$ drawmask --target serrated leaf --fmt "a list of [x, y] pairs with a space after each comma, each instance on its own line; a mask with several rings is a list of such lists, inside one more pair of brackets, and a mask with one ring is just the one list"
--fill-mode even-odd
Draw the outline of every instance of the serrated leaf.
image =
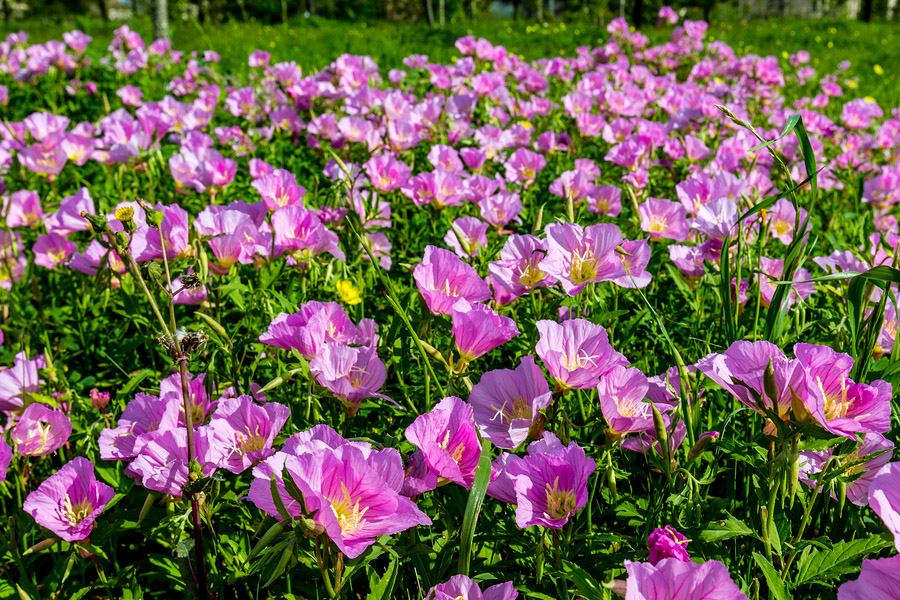
[[783, 582], [779, 573], [768, 559], [755, 551], [752, 556], [763, 573], [772, 596], [777, 600], [791, 600], [786, 590]]
[[814, 549], [808, 552], [804, 551], [797, 563], [797, 575], [795, 579], [795, 586], [812, 581], [826, 581], [857, 570], [859, 561], [866, 555], [883, 549], [893, 544], [882, 537], [873, 536], [849, 541], [838, 542], [830, 549]]

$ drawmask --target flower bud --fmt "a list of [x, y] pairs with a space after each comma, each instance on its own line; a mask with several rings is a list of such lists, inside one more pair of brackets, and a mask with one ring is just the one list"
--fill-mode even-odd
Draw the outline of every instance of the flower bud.
[[654, 428], [657, 440], [660, 443], [662, 451], [664, 455], [668, 454], [668, 435], [666, 426], [661, 413], [654, 403], [651, 403]]
[[773, 410], [777, 410], [778, 387], [775, 378], [773, 362], [771, 358], [770, 358], [764, 372], [764, 390], [766, 395], [772, 404]]
[[83, 211], [79, 214], [86, 219], [95, 233], [103, 233], [107, 231], [108, 227], [106, 217], [102, 215], [95, 215]]
[[148, 208], [144, 208], [146, 217], [147, 224], [151, 227], [158, 229], [161, 223], [164, 218], [164, 214], [162, 211], [147, 207]]
[[713, 431], [702, 434], [695, 444], [689, 449], [688, 458], [689, 464], [699, 459], [708, 446], [719, 437], [719, 432]]

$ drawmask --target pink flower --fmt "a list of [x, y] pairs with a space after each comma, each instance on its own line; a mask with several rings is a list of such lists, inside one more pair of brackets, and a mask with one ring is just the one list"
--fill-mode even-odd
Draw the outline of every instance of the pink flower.
[[5, 202], [6, 224], [9, 227], [28, 227], [40, 220], [43, 215], [40, 198], [36, 192], [26, 190], [22, 190], [13, 193]]
[[[845, 471], [845, 475], [853, 479], [846, 483], [846, 496], [849, 501], [859, 506], [866, 506], [868, 502], [868, 491], [871, 483], [881, 467], [889, 461], [895, 444], [878, 433], [866, 433], [862, 441], [853, 452], [838, 459], [840, 465], [863, 461]], [[819, 474], [833, 455], [833, 448], [822, 451], [805, 451], [800, 453], [800, 480], [809, 487], [816, 488], [818, 481], [811, 476]], [[866, 456], [883, 451], [888, 451], [878, 456], [864, 460]], [[838, 498], [833, 491], [832, 497]]]
[[250, 185], [258, 192], [270, 211], [274, 211], [284, 207], [297, 205], [302, 206], [306, 190], [301, 186], [297, 184], [296, 177], [291, 173], [283, 169], [278, 169], [269, 174], [262, 175], [254, 180]]
[[529, 445], [527, 457], [509, 462], [505, 470], [513, 482], [516, 500], [516, 522], [519, 527], [525, 528], [537, 525], [556, 529], [560, 529], [567, 523], [570, 516], [586, 505], [588, 500], [587, 483], [590, 476], [596, 469], [595, 460], [586, 457], [584, 450], [574, 442], [564, 447], [552, 433], [545, 433], [543, 439]]
[[463, 262], [452, 252], [432, 246], [427, 246], [422, 262], [414, 268], [413, 274], [416, 284], [426, 303], [433, 314], [452, 314], [454, 304], [461, 299], [474, 303], [489, 299], [491, 295], [488, 287], [471, 266]]
[[545, 287], [555, 284], [557, 280], [544, 270], [544, 261], [546, 254], [545, 242], [532, 235], [510, 235], [500, 253], [500, 259], [489, 264], [490, 278], [498, 304], [507, 304], [536, 287]]
[[64, 412], [49, 408], [42, 404], [34, 403], [27, 406], [12, 431], [11, 440], [16, 443], [17, 452], [24, 456], [43, 456], [52, 453], [66, 443], [72, 431], [72, 424]]
[[677, 558], [665, 558], [657, 564], [624, 561], [628, 576], [626, 587], [625, 600], [747, 600], [747, 596], [740, 591], [731, 578], [727, 568], [723, 563], [713, 560], [700, 564], [689, 561], [683, 562]]
[[180, 398], [173, 395], [162, 398], [139, 392], [127, 405], [117, 423], [117, 427], [102, 430], [98, 440], [100, 455], [103, 460], [128, 460], [135, 457], [147, 442], [153, 438], [153, 433], [162, 430], [174, 429], [178, 426], [180, 412], [183, 411]]
[[461, 258], [474, 257], [478, 255], [481, 249], [487, 246], [487, 231], [489, 224], [475, 217], [460, 217], [454, 221], [442, 240]]
[[32, 251], [35, 255], [34, 263], [48, 269], [54, 269], [59, 265], [65, 263], [68, 259], [77, 249], [76, 244], [68, 240], [64, 237], [55, 233], [46, 234], [40, 235], [35, 243], [32, 247]]
[[900, 552], [900, 463], [894, 462], [883, 466], [870, 483], [868, 493], [868, 504], [881, 518], [889, 532], [893, 534], [896, 549]]
[[855, 580], [844, 583], [838, 590], [838, 600], [897, 600], [898, 596], [897, 592], [900, 588], [900, 554], [892, 557], [874, 560], [870, 559], [863, 560], [859, 577]]
[[683, 241], [688, 238], [689, 228], [684, 207], [677, 203], [667, 200], [652, 197], [638, 206], [638, 210], [641, 220], [641, 229], [651, 234], [651, 239], [658, 241], [662, 239], [671, 239], [677, 241]]
[[798, 343], [794, 347], [799, 372], [805, 375], [805, 387], [797, 386], [794, 391], [802, 397], [805, 406], [816, 421], [831, 433], [852, 439], [859, 433], [886, 433], [890, 428], [891, 404], [891, 384], [881, 380], [868, 384], [853, 382], [849, 377], [854, 361], [849, 355], [838, 353], [829, 347]]
[[342, 306], [334, 302], [320, 302], [312, 301], [302, 305], [296, 313], [290, 314], [280, 313], [270, 324], [266, 332], [261, 335], [259, 339], [262, 343], [287, 350], [296, 349], [308, 360], [322, 352], [327, 341], [342, 344], [362, 344], [371, 345], [375, 341], [365, 332], [371, 329], [374, 333], [375, 323], [369, 320], [362, 320], [358, 329], [353, 323]]
[[656, 528], [648, 537], [647, 544], [650, 551], [648, 561], [653, 565], [657, 565], [662, 560], [669, 558], [673, 558], [683, 562], [690, 562], [690, 556], [687, 550], [688, 540], [684, 535], [677, 531], [672, 527], [667, 525], [665, 528]]
[[459, 354], [459, 364], [463, 365], [483, 355], [520, 334], [515, 322], [511, 319], [497, 314], [494, 310], [487, 306], [479, 304], [471, 304], [465, 301], [459, 301], [454, 306], [451, 314], [453, 323], [452, 332], [457, 350]]
[[543, 263], [548, 273], [559, 279], [568, 295], [576, 296], [588, 283], [606, 281], [620, 277], [626, 273], [615, 251], [623, 239], [617, 226], [610, 224], [600, 224], [587, 227], [568, 224], [550, 224], [545, 229], [547, 237], [547, 256]]
[[0, 482], [5, 481], [7, 474], [7, 470], [12, 458], [12, 451], [10, 447], [7, 443], [4, 437], [0, 436]]
[[290, 409], [286, 406], [272, 402], [262, 405], [256, 404], [250, 396], [240, 396], [221, 401], [213, 415], [209, 427], [218, 443], [226, 444], [220, 461], [214, 466], [226, 469], [233, 473], [240, 473], [274, 453], [272, 446], [275, 437], [290, 416]]
[[600, 378], [618, 366], [627, 366], [627, 360], [620, 354], [612, 349], [605, 329], [581, 318], [567, 320], [561, 324], [547, 320], [538, 321], [536, 324], [540, 337], [535, 350], [542, 360], [553, 378], [563, 388], [589, 389], [597, 386]]
[[393, 190], [406, 183], [410, 176], [410, 168], [404, 162], [397, 160], [392, 154], [383, 154], [371, 158], [363, 165], [372, 184], [375, 188], [381, 191], [388, 191]]
[[23, 505], [23, 510], [32, 516], [38, 524], [46, 528], [65, 541], [72, 542], [83, 540], [91, 533], [94, 522], [115, 494], [114, 490], [109, 486], [96, 480], [93, 463], [82, 457], [76, 457], [65, 465], [51, 477], [42, 482], [40, 486], [27, 497]]
[[318, 382], [346, 404], [352, 416], [357, 411], [363, 399], [370, 398], [389, 399], [379, 392], [385, 381], [386, 369], [375, 348], [370, 346], [348, 346], [338, 343], [325, 343], [323, 350], [310, 361], [310, 369], [317, 377]]
[[642, 240], [624, 241], [619, 247], [618, 255], [626, 274], [611, 281], [616, 285], [627, 288], [642, 288], [648, 286], [652, 279], [652, 274], [646, 270], [651, 256], [651, 250], [647, 239]]
[[516, 600], [519, 595], [512, 582], [507, 582], [493, 585], [482, 591], [478, 584], [465, 575], [457, 575], [452, 577], [446, 582], [433, 587], [424, 597], [430, 600]]
[[473, 408], [456, 397], [445, 397], [431, 412], [419, 416], [405, 431], [406, 438], [422, 451], [425, 462], [438, 477], [455, 482], [467, 488], [471, 488], [482, 450], [473, 418]]
[[[187, 447], [187, 431], [182, 427], [175, 429], [161, 430], [146, 443], [125, 472], [135, 477], [145, 488], [173, 496], [181, 496], [183, 488], [189, 480], [189, 469]], [[196, 429], [194, 435], [195, 455], [201, 467], [203, 477], [209, 477], [215, 469], [215, 465], [225, 461], [227, 449], [225, 440], [211, 439], [215, 432], [206, 426]]]
[[[772, 259], [765, 257], [760, 257], [760, 267], [762, 272], [757, 275], [763, 305], [767, 307], [771, 304], [776, 290], [776, 284], [771, 282], [782, 280], [785, 262], [781, 259]], [[792, 283], [791, 288], [784, 306], [785, 310], [789, 309], [798, 299], [808, 299], [815, 291], [815, 284], [811, 282], [812, 276], [805, 268], [798, 268], [791, 280], [798, 283]]]
[[518, 148], [510, 157], [504, 165], [506, 170], [506, 179], [510, 182], [519, 182], [525, 185], [532, 185], [538, 173], [546, 166], [546, 160], [542, 155], [523, 148]]

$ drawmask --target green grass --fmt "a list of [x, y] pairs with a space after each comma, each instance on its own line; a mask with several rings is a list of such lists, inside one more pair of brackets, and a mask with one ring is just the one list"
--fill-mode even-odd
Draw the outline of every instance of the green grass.
[[[191, 22], [173, 22], [173, 41], [176, 48], [187, 51], [213, 49], [222, 56], [224, 71], [237, 73], [245, 70], [248, 54], [259, 48], [272, 52], [273, 61], [294, 60], [306, 70], [322, 68], [342, 53], [370, 55], [384, 69], [400, 66], [402, 58], [413, 53], [428, 54], [432, 60], [447, 62], [459, 55], [452, 43], [459, 37], [470, 34], [487, 38], [528, 59], [571, 54], [578, 45], [598, 45], [607, 38], [606, 30], [595, 23], [552, 23], [544, 27], [531, 22], [496, 20], [451, 23], [444, 30], [430, 29], [422, 24], [409, 25], [390, 22], [350, 23], [317, 19], [300, 19], [285, 26], [235, 22], [203, 27]], [[780, 19], [729, 23], [713, 21], [708, 37], [725, 41], [739, 53], [774, 54], [780, 58], [784, 67], [790, 68], [782, 54], [806, 49], [812, 56], [812, 65], [822, 74], [836, 70], [838, 63], [847, 59], [852, 65], [845, 77], [859, 79], [856, 90], [844, 85], [846, 97], [872, 96], [884, 107], [900, 106], [900, 62], [896, 51], [900, 39], [900, 28], [891, 23], [864, 24], [856, 21]], [[0, 27], [3, 34], [21, 29], [29, 33], [33, 42], [60, 39], [63, 32], [77, 27], [96, 37], [94, 53], [104, 50], [116, 25], [94, 20], [76, 18], [63, 23], [35, 19]], [[152, 30], [149, 19], [138, 19], [128, 24], [149, 40]], [[664, 41], [671, 30], [648, 27], [643, 30], [655, 44]], [[818, 90], [787, 90], [789, 99]], [[880, 65], [885, 74], [877, 75], [875, 65]]]

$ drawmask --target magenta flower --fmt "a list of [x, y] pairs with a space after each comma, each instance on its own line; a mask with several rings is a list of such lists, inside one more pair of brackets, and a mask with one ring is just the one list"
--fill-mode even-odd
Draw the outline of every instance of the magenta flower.
[[499, 448], [511, 450], [516, 448], [527, 439], [530, 430], [540, 416], [540, 411], [548, 407], [552, 401], [552, 396], [542, 370], [536, 365], [533, 356], [522, 357], [520, 364], [515, 370], [499, 369], [485, 373], [471, 391], [468, 400], [473, 410], [473, 417], [481, 435]]
[[651, 255], [651, 251], [648, 240], [643, 240], [626, 240], [620, 245], [617, 253], [625, 271], [625, 275], [611, 280], [616, 286], [628, 288], [644, 288], [652, 281], [652, 275], [647, 269]]
[[516, 600], [519, 594], [511, 581], [493, 585], [482, 591], [478, 584], [465, 575], [457, 575], [452, 577], [447, 581], [434, 587], [425, 595], [425, 599], [436, 600]]
[[43, 214], [40, 198], [36, 192], [25, 190], [15, 192], [4, 201], [7, 227], [28, 227], [40, 220]]
[[458, 398], [453, 396], [445, 398], [428, 413], [420, 415], [405, 431], [406, 438], [422, 451], [425, 462], [440, 478], [457, 483], [467, 488], [471, 488], [482, 449], [477, 433], [473, 415], [473, 408]]
[[275, 211], [286, 206], [302, 206], [303, 200], [306, 190], [297, 184], [296, 177], [291, 173], [282, 169], [278, 169], [270, 173], [256, 178], [251, 185], [258, 192], [270, 211]]
[[454, 221], [442, 240], [461, 258], [469, 258], [477, 256], [482, 248], [487, 247], [487, 232], [489, 224], [476, 217], [460, 217]]
[[315, 211], [306, 209], [299, 205], [292, 205], [276, 210], [272, 215], [271, 220], [276, 250], [286, 252], [296, 261], [307, 261], [312, 256], [327, 252], [340, 260], [344, 260], [345, 256], [338, 244], [338, 237], [334, 232], [326, 228], [319, 218]]
[[625, 561], [625, 565], [628, 575], [625, 600], [748, 600], [733, 581], [725, 565], [719, 561], [711, 560], [701, 564], [688, 561], [683, 562], [677, 558], [666, 558], [656, 564]]
[[[644, 401], [648, 394], [649, 384], [647, 377], [636, 368], [626, 368], [622, 366], [616, 366], [603, 376], [597, 388], [601, 410], [612, 431], [621, 434], [641, 432], [653, 429], [652, 404]], [[661, 404], [660, 410], [668, 408]]]
[[290, 314], [280, 313], [270, 324], [266, 332], [260, 336], [259, 341], [268, 345], [288, 350], [297, 349], [308, 361], [322, 352], [327, 342], [335, 342], [339, 344], [356, 344], [373, 345], [377, 339], [374, 335], [375, 325], [371, 320], [363, 319], [357, 328], [350, 319], [344, 308], [339, 303], [311, 301], [302, 305], [296, 313]]
[[833, 434], [855, 439], [857, 433], [886, 433], [890, 428], [891, 407], [890, 402], [892, 393], [890, 384], [881, 380], [869, 384], [855, 383], [849, 377], [854, 361], [849, 355], [838, 353], [829, 347], [798, 343], [793, 347], [800, 372], [806, 376], [805, 394], [797, 389], [797, 394], [802, 396], [806, 408], [819, 424]]
[[547, 320], [538, 321], [536, 324], [540, 337], [535, 350], [542, 360], [553, 378], [562, 388], [589, 389], [598, 386], [599, 378], [607, 374], [616, 366], [627, 366], [628, 362], [623, 356], [611, 348], [605, 328], [580, 318], [567, 320], [561, 324]]
[[[784, 261], [780, 259], [772, 259], [760, 256], [760, 265], [761, 271], [757, 276], [763, 305], [767, 307], [771, 304], [777, 286], [771, 281], [777, 281], [782, 279], [784, 268]], [[798, 298], [804, 300], [810, 297], [815, 291], [815, 285], [811, 282], [812, 276], [805, 268], [799, 268], [794, 274], [792, 279], [793, 283], [784, 306], [785, 310], [789, 309]]]
[[510, 235], [500, 253], [500, 259], [489, 264], [490, 279], [494, 289], [496, 299], [499, 304], [507, 304], [536, 287], [544, 287], [555, 284], [557, 280], [542, 269], [543, 261], [546, 255], [544, 242], [532, 235]]
[[855, 580], [844, 583], [838, 590], [838, 600], [897, 600], [900, 596], [898, 592], [900, 588], [900, 554], [892, 557], [874, 560], [870, 559], [863, 560], [859, 577]]
[[272, 402], [261, 405], [255, 403], [252, 397], [244, 395], [222, 401], [213, 414], [209, 427], [217, 440], [227, 440], [223, 460], [214, 466], [226, 469], [233, 473], [240, 473], [274, 453], [272, 446], [275, 437], [290, 416], [290, 409], [286, 406]]
[[528, 454], [525, 458], [507, 463], [506, 471], [513, 482], [516, 498], [516, 524], [523, 529], [536, 525], [558, 529], [564, 526], [572, 514], [586, 505], [588, 500], [587, 481], [596, 468], [594, 460], [586, 457], [584, 450], [573, 441], [565, 448], [553, 434], [545, 433], [543, 439], [529, 445]]
[[54, 269], [59, 265], [65, 263], [68, 259], [77, 249], [76, 244], [68, 240], [64, 237], [55, 233], [46, 234], [40, 235], [35, 243], [32, 247], [32, 251], [35, 256], [34, 260], [35, 264], [48, 269]]
[[72, 424], [64, 412], [49, 408], [42, 404], [35, 403], [28, 405], [12, 430], [11, 439], [16, 445], [17, 452], [24, 456], [42, 456], [52, 453], [65, 444], [72, 432]]
[[737, 203], [729, 198], [722, 197], [702, 205], [697, 209], [697, 216], [693, 223], [692, 227], [707, 236], [717, 240], [723, 240], [728, 236], [733, 236], [733, 230], [739, 217]]
[[689, 231], [689, 226], [686, 216], [685, 208], [678, 203], [668, 200], [651, 197], [637, 207], [641, 222], [641, 229], [650, 234], [652, 240], [657, 241], [664, 239], [671, 239], [677, 241], [683, 241], [687, 239]]
[[[207, 374], [200, 374], [195, 377], [191, 373], [187, 373], [188, 383], [188, 402], [194, 427], [200, 426], [211, 414], [218, 404], [217, 400], [213, 400], [209, 397], [204, 381]], [[179, 408], [179, 426], [185, 426], [183, 391], [179, 374], [173, 374], [160, 381], [160, 395], [161, 399], [176, 398]]]
[[[145, 488], [173, 496], [181, 496], [189, 477], [189, 469], [187, 447], [187, 432], [182, 426], [175, 429], [161, 430], [146, 443], [136, 457], [126, 469], [126, 473], [135, 477]], [[215, 432], [207, 427], [199, 427], [194, 434], [195, 455], [201, 466], [202, 476], [209, 477], [215, 469], [215, 465], [225, 461], [226, 447], [226, 439], [209, 439]]]
[[[894, 443], [877, 433], [866, 433], [862, 441], [854, 452], [839, 458], [841, 466], [863, 460], [866, 456], [880, 452], [884, 453], [845, 470], [844, 475], [853, 479], [846, 483], [846, 498], [858, 506], [866, 506], [868, 502], [868, 491], [871, 483], [881, 467], [890, 461]], [[833, 455], [833, 448], [822, 451], [805, 451], [800, 453], [800, 480], [809, 487], [816, 488], [818, 481], [811, 476], [821, 472]], [[837, 495], [833, 492], [831, 496], [837, 500]]]
[[371, 158], [363, 165], [370, 181], [375, 188], [381, 191], [390, 191], [396, 189], [407, 182], [410, 176], [410, 167], [403, 162], [398, 160], [392, 154], [383, 154]]
[[46, 368], [45, 360], [43, 355], [39, 355], [32, 359], [27, 359], [25, 352], [21, 352], [15, 355], [14, 364], [11, 368], [0, 371], [0, 411], [15, 411], [24, 405], [23, 395], [30, 393], [40, 393], [40, 385], [44, 382], [39, 377], [38, 370]]
[[0, 436], [0, 482], [5, 481], [7, 474], [7, 470], [12, 458], [12, 451], [10, 447], [3, 436]]
[[86, 187], [82, 187], [76, 194], [63, 198], [57, 211], [43, 220], [49, 232], [65, 236], [73, 232], [89, 229], [89, 223], [80, 213], [96, 214], [94, 203]]
[[889, 532], [893, 533], [896, 549], [900, 553], [900, 463], [894, 462], [883, 466], [870, 483], [868, 493], [868, 504], [882, 519]]
[[430, 525], [431, 521], [412, 501], [398, 493], [369, 462], [364, 451], [350, 443], [333, 448], [286, 457], [285, 465], [302, 493], [308, 510], [315, 513], [315, 520], [343, 554], [352, 559], [363, 553], [379, 536], [394, 534], [418, 525]]
[[142, 393], [138, 393], [127, 405], [117, 423], [117, 428], [108, 428], [101, 431], [98, 441], [101, 458], [105, 460], [127, 460], [133, 458], [153, 436], [149, 435], [156, 431], [175, 429], [179, 422], [179, 417], [183, 410], [180, 397], [172, 395], [162, 398]]
[[611, 280], [626, 274], [615, 249], [623, 242], [622, 234], [614, 224], [601, 224], [585, 227], [575, 224], [550, 224], [545, 229], [547, 237], [547, 256], [543, 263], [548, 273], [559, 279], [568, 295], [575, 296], [589, 283]]
[[656, 528], [648, 537], [647, 544], [650, 551], [648, 561], [655, 566], [661, 561], [668, 558], [673, 558], [683, 562], [690, 562], [690, 556], [687, 550], [688, 540], [684, 535], [668, 525], [663, 528]]
[[[789, 360], [777, 346], [765, 341], [752, 342], [744, 341], [736, 341], [723, 353], [709, 355], [697, 362], [697, 368], [747, 406], [758, 412], [763, 413], [757, 399], [769, 410], [774, 411], [780, 418], [787, 418], [791, 409], [792, 393], [800, 394], [806, 387], [805, 374], [796, 361]], [[777, 398], [769, 398], [764, 383], [764, 373], [770, 360], [773, 365], [775, 383], [777, 388]]]
[[433, 314], [452, 314], [454, 304], [461, 299], [474, 303], [489, 299], [491, 295], [488, 287], [471, 266], [463, 262], [452, 252], [432, 246], [427, 246], [422, 262], [415, 267], [413, 273], [416, 284], [426, 303]]
[[537, 175], [546, 165], [546, 160], [542, 155], [523, 148], [518, 148], [509, 158], [504, 164], [506, 172], [506, 180], [510, 182], [520, 182], [524, 185], [532, 185]]
[[338, 343], [325, 343], [323, 351], [310, 361], [310, 369], [317, 377], [317, 381], [342, 401], [348, 408], [352, 416], [357, 411], [363, 399], [370, 398], [390, 399], [377, 391], [383, 386], [386, 376], [386, 369], [374, 346], [349, 346]]
[[500, 192], [478, 201], [481, 217], [496, 228], [503, 227], [513, 220], [518, 220], [518, 216], [523, 207], [520, 195], [516, 192]]
[[456, 348], [459, 353], [459, 364], [463, 365], [483, 355], [520, 334], [515, 322], [510, 318], [499, 315], [488, 306], [479, 304], [470, 304], [465, 301], [459, 301], [454, 305], [452, 313], [452, 332]]
[[63, 540], [70, 542], [82, 541], [91, 533], [94, 522], [115, 494], [113, 488], [95, 479], [93, 463], [82, 457], [76, 457], [47, 479], [34, 491], [29, 494], [23, 505], [23, 510], [32, 516], [38, 524], [46, 528]]

